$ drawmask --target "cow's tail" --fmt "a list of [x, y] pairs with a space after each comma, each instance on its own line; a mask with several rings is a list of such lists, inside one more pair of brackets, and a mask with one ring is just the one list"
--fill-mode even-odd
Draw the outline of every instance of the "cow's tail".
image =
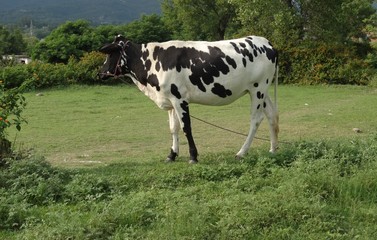
[[276, 65], [275, 76], [275, 78], [274, 83], [275, 81], [274, 88], [274, 103], [276, 111], [277, 111], [278, 107], [277, 102], [277, 93], [278, 79], [279, 71], [279, 67], [280, 66]]

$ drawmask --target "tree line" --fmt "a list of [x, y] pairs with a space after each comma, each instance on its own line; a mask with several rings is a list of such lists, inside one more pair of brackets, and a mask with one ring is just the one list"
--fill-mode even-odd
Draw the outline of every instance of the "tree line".
[[[139, 20], [123, 25], [107, 25], [93, 26], [86, 20], [69, 21], [57, 27], [48, 36], [41, 40], [33, 39], [23, 36], [19, 30], [0, 27], [0, 38], [2, 43], [0, 47], [0, 54], [16, 54], [27, 51], [33, 59], [48, 63], [62, 63], [67, 64], [71, 58], [80, 59], [86, 53], [96, 50], [105, 43], [112, 41], [115, 35], [120, 33], [135, 42], [142, 43], [175, 39], [186, 40], [218, 40], [234, 38], [249, 35], [259, 35], [268, 38], [281, 53], [281, 63], [285, 82], [329, 83], [350, 83], [363, 84], [368, 81], [373, 69], [377, 66], [377, 58], [369, 40], [375, 36], [377, 23], [377, 17], [376, 12], [372, 5], [373, 0], [258, 0], [163, 0], [161, 4], [162, 15], [142, 15]], [[357, 75], [365, 76], [357, 80]]]

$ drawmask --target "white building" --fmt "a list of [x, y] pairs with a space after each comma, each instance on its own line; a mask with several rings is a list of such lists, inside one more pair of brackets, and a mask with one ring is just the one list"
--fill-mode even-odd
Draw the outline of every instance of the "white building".
[[32, 61], [30, 57], [26, 55], [4, 55], [2, 56], [3, 60], [13, 60], [18, 63], [23, 64], [28, 64]]

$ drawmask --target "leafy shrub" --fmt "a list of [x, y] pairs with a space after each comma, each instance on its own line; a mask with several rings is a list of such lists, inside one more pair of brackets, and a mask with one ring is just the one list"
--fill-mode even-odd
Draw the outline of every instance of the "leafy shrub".
[[0, 76], [2, 76], [2, 80], [5, 88], [12, 88], [21, 86], [23, 83], [28, 82], [30, 86], [37, 89], [78, 83], [81, 84], [90, 84], [101, 83], [97, 76], [99, 68], [104, 63], [104, 55], [98, 52], [92, 52], [88, 53], [85, 53], [83, 57], [79, 60], [77, 60], [72, 56], [67, 64], [57, 63], [58, 64], [46, 63], [35, 61], [27, 65], [17, 65], [0, 68]]
[[28, 65], [28, 71], [30, 75], [30, 81], [34, 88], [45, 88], [55, 86], [67, 85], [69, 80], [65, 78], [65, 75], [67, 71], [67, 66], [63, 64], [53, 64], [37, 62], [32, 62], [32, 63]]
[[5, 68], [0, 68], [0, 81], [2, 81], [3, 87], [7, 89], [13, 88], [21, 86], [24, 82], [30, 79], [30, 73], [28, 70], [27, 66], [25, 65], [18, 64], [18, 65], [3, 67]]
[[91, 53], [86, 53], [82, 56], [78, 62], [73, 58], [70, 59], [68, 65], [67, 73], [74, 73], [70, 76], [65, 76], [68, 78], [77, 83], [84, 84], [88, 84], [99, 83], [100, 81], [97, 75], [99, 71], [99, 67], [104, 63], [105, 58], [104, 54], [97, 52], [89, 52]]
[[354, 45], [313, 45], [301, 46], [293, 48], [285, 48], [280, 50], [280, 60], [279, 58], [281, 72], [280, 74], [283, 83], [306, 84], [351, 84], [366, 85], [371, 79], [371, 77], [375, 72], [374, 68], [375, 62], [371, 56], [367, 57], [368, 53], [372, 51], [366, 47]]
[[26, 105], [25, 99], [21, 93], [25, 87], [23, 86], [7, 90], [4, 87], [2, 80], [0, 80], [0, 165], [3, 158], [10, 153], [11, 149], [11, 144], [9, 140], [7, 140], [6, 131], [9, 128], [13, 126], [19, 131], [21, 130], [21, 124], [26, 121], [21, 115], [22, 112]]

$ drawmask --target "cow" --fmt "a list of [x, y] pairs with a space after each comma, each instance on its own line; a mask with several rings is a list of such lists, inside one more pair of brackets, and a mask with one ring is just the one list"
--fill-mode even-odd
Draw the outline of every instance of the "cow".
[[[174, 162], [179, 153], [179, 145], [178, 132], [182, 129], [188, 141], [190, 158], [189, 163], [198, 163], [198, 153], [192, 133], [189, 108], [189, 103], [217, 106], [229, 104], [246, 94], [250, 94], [251, 102], [251, 120], [249, 133], [243, 145], [236, 155], [236, 158], [242, 158], [248, 151], [258, 128], [265, 115], [269, 120], [270, 140], [270, 152], [275, 152], [278, 144], [278, 114], [276, 102], [276, 89], [278, 78], [278, 53], [267, 39], [257, 36], [250, 36], [243, 38], [211, 42], [203, 41], [171, 41], [159, 43], [157, 42], [142, 44], [133, 43], [122, 35], [118, 35], [112, 43], [104, 45], [99, 51], [107, 55], [106, 60], [99, 74], [100, 78], [104, 80], [110, 77], [128, 76], [146, 96], [150, 98], [159, 108], [168, 111], [170, 131], [172, 135], [172, 146], [166, 162]], [[274, 104], [269, 96], [268, 88], [275, 80], [275, 101]]]

